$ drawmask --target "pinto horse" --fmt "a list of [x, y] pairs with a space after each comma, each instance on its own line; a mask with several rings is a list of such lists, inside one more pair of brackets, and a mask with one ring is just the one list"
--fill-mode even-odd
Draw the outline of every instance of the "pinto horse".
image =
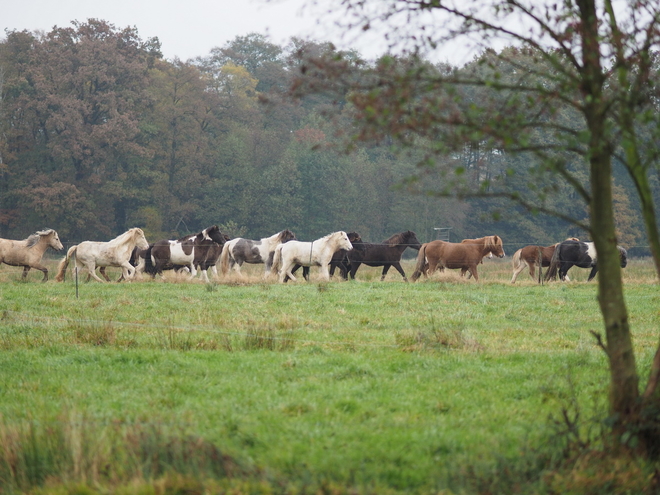
[[329, 280], [329, 264], [334, 254], [339, 250], [343, 249], [350, 252], [353, 248], [346, 232], [342, 231], [336, 231], [312, 242], [303, 242], [292, 240], [286, 243], [277, 245], [273, 259], [272, 270], [278, 271], [279, 281], [283, 283], [290, 279], [295, 281], [296, 279], [291, 270], [297, 265], [306, 266], [319, 266], [322, 279]]
[[[551, 262], [545, 276], [546, 281], [554, 279], [559, 275], [560, 280], [565, 281], [567, 278], [567, 272], [573, 266], [577, 266], [581, 268], [592, 268], [587, 281], [591, 281], [595, 276], [598, 270], [597, 263], [597, 255], [594, 242], [587, 242], [568, 240], [558, 244], [552, 257]], [[620, 257], [620, 267], [624, 269], [627, 265], [627, 252], [624, 248], [617, 246]]]
[[256, 264], [265, 263], [265, 276], [270, 274], [274, 253], [277, 246], [283, 243], [296, 239], [295, 234], [288, 229], [279, 232], [269, 237], [258, 240], [253, 240], [241, 238], [234, 239], [226, 243], [223, 248], [220, 257], [221, 271], [225, 275], [231, 267], [239, 274], [243, 263]]
[[437, 268], [460, 269], [463, 276], [467, 271], [478, 281], [477, 265], [490, 253], [500, 258], [505, 256], [502, 240], [499, 236], [494, 235], [472, 240], [468, 243], [453, 243], [438, 240], [423, 244], [419, 251], [415, 271], [412, 276], [413, 281], [417, 280], [422, 274], [428, 276], [434, 273]]
[[144, 257], [145, 264], [141, 270], [153, 275], [162, 274], [163, 270], [180, 266], [188, 268], [193, 279], [196, 275], [198, 267], [205, 282], [209, 282], [208, 268], [214, 267], [220, 254], [222, 248], [226, 242], [226, 237], [220, 230], [218, 226], [214, 225], [196, 234], [183, 237], [177, 240], [159, 240], [150, 247], [150, 254], [146, 253]]
[[[518, 276], [527, 266], [529, 269], [529, 273], [532, 279], [536, 281], [535, 268], [539, 263], [539, 250], [541, 253], [540, 267], [546, 267], [550, 266], [551, 260], [556, 248], [559, 243], [552, 244], [554, 245], [544, 247], [536, 245], [528, 245], [518, 250], [514, 253], [512, 261], [513, 267], [513, 275], [510, 283], [515, 283]], [[565, 240], [579, 241], [579, 239], [573, 237]], [[565, 280], [569, 280], [568, 275]]]
[[76, 269], [81, 265], [88, 270], [89, 274], [99, 282], [105, 282], [95, 272], [96, 267], [102, 267], [113, 266], [122, 268], [122, 276], [124, 280], [129, 280], [135, 275], [135, 269], [129, 262], [133, 247], [148, 248], [148, 243], [141, 228], [132, 228], [108, 242], [85, 241], [70, 248], [65, 257], [59, 264], [56, 281], [64, 281], [66, 271], [71, 257], [75, 255], [75, 265]]
[[394, 267], [401, 275], [404, 281], [408, 281], [400, 263], [403, 252], [408, 247], [419, 250], [421, 245], [417, 238], [415, 233], [411, 231], [407, 231], [395, 234], [381, 243], [362, 243], [361, 250], [356, 249], [346, 254], [350, 265], [350, 276], [353, 280], [357, 271], [361, 264], [375, 267], [379, 266], [383, 266], [380, 280], [383, 281], [390, 267]]
[[19, 240], [0, 239], [0, 264], [3, 263], [13, 266], [23, 266], [22, 280], [26, 278], [31, 268], [39, 269], [44, 275], [42, 282], [48, 281], [48, 268], [41, 263], [44, 253], [49, 247], [55, 250], [62, 250], [63, 246], [56, 231], [52, 229], [45, 229], [30, 235], [27, 239]]

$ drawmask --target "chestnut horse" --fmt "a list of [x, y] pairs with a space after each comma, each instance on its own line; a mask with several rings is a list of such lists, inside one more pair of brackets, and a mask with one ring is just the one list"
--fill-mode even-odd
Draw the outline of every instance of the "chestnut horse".
[[[525, 266], [529, 266], [529, 272], [532, 279], [536, 281], [535, 272], [535, 268], [539, 263], [539, 251], [541, 251], [541, 267], [549, 267], [556, 247], [560, 243], [556, 243], [550, 246], [544, 247], [536, 245], [529, 245], [522, 248], [515, 252], [512, 259], [513, 267], [513, 275], [510, 283], [515, 283], [519, 274], [524, 270]], [[572, 237], [565, 240], [580, 241], [576, 238]], [[570, 280], [567, 276], [565, 280]]]
[[473, 240], [469, 243], [452, 243], [438, 240], [423, 244], [419, 251], [415, 271], [412, 276], [413, 281], [417, 280], [422, 274], [428, 276], [434, 273], [437, 268], [460, 269], [463, 276], [467, 271], [478, 281], [477, 265], [490, 253], [500, 258], [505, 256], [502, 240], [499, 236], [493, 235]]
[[48, 281], [48, 269], [41, 262], [45, 251], [50, 247], [56, 250], [62, 250], [63, 246], [56, 231], [52, 229], [46, 229], [30, 235], [27, 239], [21, 240], [0, 239], [0, 263], [4, 263], [13, 266], [23, 266], [22, 280], [26, 278], [30, 269], [33, 268], [40, 270], [44, 275], [42, 282]]

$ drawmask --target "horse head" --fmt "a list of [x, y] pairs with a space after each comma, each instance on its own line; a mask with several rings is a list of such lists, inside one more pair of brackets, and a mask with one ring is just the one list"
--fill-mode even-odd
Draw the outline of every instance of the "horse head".
[[135, 228], [131, 229], [133, 232], [133, 237], [135, 241], [135, 245], [141, 249], [147, 249], [149, 246], [149, 244], [142, 229], [138, 228]]
[[217, 225], [205, 229], [202, 233], [205, 238], [210, 240], [221, 246], [224, 245], [227, 240], [226, 236], [222, 233]]
[[496, 235], [486, 237], [485, 243], [485, 247], [489, 252], [498, 257], [502, 258], [505, 256], [505, 252], [504, 252], [502, 239]]
[[418, 251], [419, 251], [421, 247], [421, 243], [418, 240], [414, 231], [408, 231], [404, 233], [405, 244], [409, 247]]
[[51, 229], [45, 229], [36, 233], [40, 236], [48, 237], [48, 246], [58, 251], [63, 249], [63, 245], [60, 240], [58, 234], [55, 230]]
[[346, 232], [342, 231], [338, 231], [330, 235], [329, 240], [336, 242], [336, 249], [343, 249], [349, 251], [353, 249], [353, 247]]
[[291, 240], [296, 240], [296, 237], [294, 233], [288, 229], [287, 229], [280, 232], [278, 237], [279, 243], [285, 243]]

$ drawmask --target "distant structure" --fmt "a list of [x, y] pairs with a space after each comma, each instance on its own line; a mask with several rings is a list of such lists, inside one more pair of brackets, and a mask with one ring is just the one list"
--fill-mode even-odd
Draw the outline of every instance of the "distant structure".
[[451, 227], [447, 227], [437, 228], [437, 227], [433, 229], [436, 231], [436, 236], [437, 240], [441, 240], [444, 241], [449, 242], [450, 238], [450, 232], [452, 229]]

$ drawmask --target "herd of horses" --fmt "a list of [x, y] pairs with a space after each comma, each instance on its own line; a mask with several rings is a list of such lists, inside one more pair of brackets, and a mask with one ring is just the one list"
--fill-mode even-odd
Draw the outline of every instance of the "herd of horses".
[[[265, 264], [264, 278], [275, 272], [280, 282], [296, 281], [295, 272], [303, 267], [303, 277], [308, 280], [310, 267], [318, 266], [322, 280], [329, 280], [338, 268], [342, 279], [354, 278], [360, 265], [382, 267], [381, 282], [392, 266], [407, 281], [401, 262], [403, 252], [410, 247], [418, 252], [412, 280], [430, 276], [437, 270], [451, 269], [460, 270], [462, 275], [478, 280], [477, 266], [487, 257], [505, 257], [501, 236], [492, 235], [455, 243], [437, 240], [421, 244], [413, 231], [397, 233], [380, 243], [364, 242], [357, 232], [337, 231], [310, 242], [299, 241], [293, 232], [287, 229], [262, 239], [230, 238], [214, 225], [198, 233], [175, 240], [164, 239], [149, 245], [141, 228], [133, 228], [107, 242], [85, 241], [70, 247], [58, 266], [56, 281], [64, 281], [68, 266], [72, 262], [75, 270], [85, 268], [89, 278], [104, 282], [96, 273], [97, 267], [106, 282], [110, 280], [105, 271], [105, 267], [119, 267], [123, 271], [119, 280], [132, 280], [139, 272], [153, 276], [162, 275], [165, 270], [185, 270], [192, 279], [200, 272], [204, 281], [209, 282], [208, 269], [216, 279], [218, 261], [223, 274], [233, 271], [239, 275], [243, 264]], [[568, 280], [567, 272], [573, 266], [592, 269], [587, 280], [592, 280], [597, 272], [597, 254], [593, 243], [571, 238], [547, 247], [532, 245], [519, 249], [513, 256], [513, 284], [526, 266], [534, 281], [536, 267], [547, 267], [545, 280], [557, 279]], [[48, 268], [41, 262], [46, 249], [62, 250], [63, 246], [56, 231], [52, 229], [43, 229], [22, 240], [0, 239], [0, 263], [23, 267], [23, 280], [31, 268], [43, 271], [43, 282], [48, 281]], [[625, 248], [619, 247], [621, 268], [627, 265], [627, 254]]]

